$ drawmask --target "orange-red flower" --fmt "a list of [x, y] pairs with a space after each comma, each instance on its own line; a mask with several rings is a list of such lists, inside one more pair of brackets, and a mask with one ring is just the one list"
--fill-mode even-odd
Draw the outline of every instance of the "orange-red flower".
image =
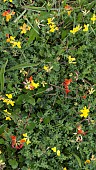
[[26, 140], [22, 139], [18, 141], [16, 140], [16, 136], [11, 136], [11, 141], [12, 139], [11, 143], [12, 141], [12, 148], [21, 149], [24, 145], [25, 141]]
[[85, 98], [88, 96], [84, 95], [82, 97], [83, 99], [87, 99]]
[[77, 126], [77, 134], [86, 135], [87, 131], [85, 132], [83, 131], [81, 125]]
[[70, 17], [70, 15], [73, 10], [73, 8], [69, 5], [68, 4], [64, 7], [68, 14]]
[[67, 4], [64, 8], [68, 11], [73, 10], [73, 8], [69, 5]]
[[66, 94], [68, 94], [70, 91], [68, 86], [69, 86], [72, 81], [72, 79], [65, 79], [63, 83], [63, 85], [65, 89]]
[[3, 18], [4, 17], [6, 17], [6, 21], [9, 22], [10, 18], [11, 20], [12, 15], [16, 14], [15, 13], [13, 10], [12, 12], [9, 10], [5, 11], [2, 13]]

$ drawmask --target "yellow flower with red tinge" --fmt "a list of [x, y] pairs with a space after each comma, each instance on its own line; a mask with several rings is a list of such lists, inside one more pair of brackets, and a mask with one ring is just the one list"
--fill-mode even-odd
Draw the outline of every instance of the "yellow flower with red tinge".
[[10, 22], [8, 21], [13, 17], [11, 16], [16, 14], [15, 13], [13, 10], [12, 12], [9, 10], [5, 11], [2, 13], [2, 16], [6, 17], [6, 22]]
[[32, 76], [28, 79], [26, 79], [26, 82], [23, 82], [25, 86], [24, 85], [25, 89], [34, 90], [34, 89], [39, 87], [39, 83], [35, 83]]
[[67, 4], [64, 8], [67, 12], [68, 16], [70, 16], [72, 11], [73, 11], [73, 8], [71, 6]]

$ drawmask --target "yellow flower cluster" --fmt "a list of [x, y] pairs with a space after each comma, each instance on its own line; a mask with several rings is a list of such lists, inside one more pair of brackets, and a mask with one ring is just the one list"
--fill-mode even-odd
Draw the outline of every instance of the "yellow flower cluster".
[[19, 41], [15, 41], [15, 37], [11, 36], [7, 38], [6, 42], [7, 42], [13, 45], [11, 46], [13, 47], [18, 46], [16, 47], [21, 48], [21, 42]]
[[50, 149], [52, 150], [52, 151], [57, 153], [57, 156], [60, 156], [60, 150], [57, 150], [56, 147], [54, 147]]
[[7, 109], [3, 111], [7, 114], [8, 114], [8, 116], [6, 116], [6, 120], [11, 120], [11, 117], [9, 115], [11, 115], [11, 113], [7, 111]]
[[27, 145], [31, 143], [31, 141], [30, 141], [28, 136], [26, 132], [24, 135], [23, 133], [23, 138], [24, 136], [23, 141], [24, 139]]
[[68, 56], [69, 64], [76, 64], [75, 60], [76, 62], [76, 59], [70, 56]]
[[74, 29], [69, 31], [74, 34], [79, 31], [82, 27], [81, 28], [79, 24], [78, 26], [77, 26], [74, 28], [72, 28]]
[[7, 104], [7, 105], [11, 104], [9, 105], [14, 106], [15, 101], [10, 100], [12, 99], [12, 94], [6, 94], [6, 97], [9, 97], [6, 99], [7, 98], [2, 98], [3, 102]]
[[20, 27], [21, 31], [22, 29], [21, 34], [25, 34], [27, 31], [31, 29], [32, 28], [24, 23], [23, 26]]
[[58, 26], [57, 28], [54, 22], [53, 23], [53, 18], [49, 18], [47, 19], [48, 23], [46, 24], [48, 24], [50, 28], [49, 32], [55, 32], [53, 31], [58, 30]]
[[79, 116], [86, 118], [87, 118], [89, 111], [90, 110], [85, 107], [87, 106], [83, 107], [83, 109], [79, 111], [83, 113]]
[[[69, 31], [74, 34], [79, 31], [82, 27], [81, 28], [79, 24], [78, 26], [77, 26], [74, 28], [72, 28], [74, 29]], [[93, 25], [95, 23], [96, 19], [96, 15], [94, 13], [92, 17], [91, 16], [91, 21], [93, 21]], [[89, 24], [84, 24], [84, 26], [83, 31], [86, 32], [88, 31]]]

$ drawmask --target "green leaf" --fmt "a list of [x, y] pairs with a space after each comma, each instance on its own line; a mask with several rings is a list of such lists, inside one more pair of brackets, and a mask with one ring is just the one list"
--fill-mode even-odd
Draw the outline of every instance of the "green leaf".
[[81, 167], [81, 160], [76, 154], [72, 153], [72, 154], [76, 159], [80, 167]]
[[32, 28], [29, 34], [29, 38], [26, 44], [26, 46], [30, 45], [30, 44], [34, 39], [38, 37], [37, 27], [36, 29], [34, 28]]
[[0, 80], [1, 88], [1, 92], [3, 92], [4, 88], [4, 78], [5, 68], [7, 64], [8, 60], [7, 60], [5, 64], [1, 67], [0, 74]]
[[35, 127], [36, 126], [34, 122], [33, 122], [29, 124], [26, 128], [29, 130], [33, 130]]
[[33, 97], [29, 97], [29, 99], [27, 101], [28, 103], [33, 105], [34, 107], [35, 105], [35, 99]]
[[8, 161], [12, 168], [15, 169], [18, 167], [18, 161], [17, 163], [16, 159], [9, 159], [9, 161]]
[[45, 119], [44, 117], [44, 123], [47, 124], [50, 122], [50, 117], [46, 117]]
[[8, 125], [4, 125], [4, 124], [0, 126], [0, 135], [3, 133], [7, 126]]
[[0, 139], [0, 144], [4, 144], [5, 143], [4, 139]]
[[26, 6], [27, 5], [23, 6], [23, 8], [28, 9], [30, 9], [38, 11], [46, 10], [46, 8], [44, 7], [40, 7], [30, 6], [28, 5]]
[[14, 66], [7, 70], [8, 71], [10, 71], [23, 68], [36, 66], [39, 64], [37, 64], [25, 63], [26, 64], [21, 64]]

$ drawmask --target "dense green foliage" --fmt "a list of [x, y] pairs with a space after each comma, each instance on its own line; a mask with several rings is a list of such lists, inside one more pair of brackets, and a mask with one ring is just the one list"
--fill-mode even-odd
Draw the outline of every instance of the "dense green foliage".
[[[75, 0], [77, 1], [59, 0], [38, 0], [34, 1], [30, 0], [5, 0], [6, 1], [1, 0], [0, 3], [0, 52], [0, 109], [0, 166], [1, 170], [13, 170], [11, 169], [22, 170], [96, 170], [96, 130], [95, 132], [96, 124], [96, 47], [96, 2], [93, 0]], [[24, 22], [26, 26], [24, 27]]]

